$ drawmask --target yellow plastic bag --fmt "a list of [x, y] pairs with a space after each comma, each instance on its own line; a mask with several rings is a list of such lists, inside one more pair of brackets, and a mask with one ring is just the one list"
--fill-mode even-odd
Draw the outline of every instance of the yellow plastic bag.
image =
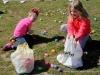
[[34, 55], [32, 54], [34, 54], [33, 50], [29, 48], [28, 44], [25, 42], [24, 44], [18, 45], [18, 46], [15, 52], [12, 53], [10, 57], [12, 62], [15, 67], [16, 70], [18, 74], [25, 73], [30, 73], [34, 68]]

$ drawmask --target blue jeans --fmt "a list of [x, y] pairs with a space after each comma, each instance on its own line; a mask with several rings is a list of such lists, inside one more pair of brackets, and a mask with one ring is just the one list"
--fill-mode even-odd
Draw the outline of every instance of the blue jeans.
[[16, 41], [17, 41], [21, 44], [22, 44], [27, 41], [23, 38], [25, 37], [15, 37]]
[[[14, 35], [14, 39], [20, 44], [24, 44], [22, 43], [26, 42], [25, 38], [21, 36], [22, 37], [15, 37]], [[16, 44], [14, 44], [12, 48], [16, 49], [18, 45]]]
[[79, 40], [79, 42], [81, 46], [82, 50], [84, 48], [86, 43], [89, 38], [88, 34], [87, 36], [84, 37]]
[[[88, 35], [84, 37], [79, 40], [79, 42], [81, 46], [82, 50], [84, 48], [86, 43], [89, 38], [89, 35]], [[66, 32], [67, 30], [67, 24], [62, 24], [60, 28], [62, 30], [60, 31]]]

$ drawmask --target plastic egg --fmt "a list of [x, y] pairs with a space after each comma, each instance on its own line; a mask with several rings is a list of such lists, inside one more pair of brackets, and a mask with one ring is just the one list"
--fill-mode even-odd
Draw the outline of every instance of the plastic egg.
[[55, 39], [55, 42], [58, 42], [58, 39]]
[[54, 16], [54, 14], [51, 14], [51, 16]]
[[57, 51], [53, 49], [50, 51], [53, 52], [53, 53]]
[[43, 19], [41, 18], [38, 20], [43, 21]]
[[14, 43], [15, 41], [16, 40], [12, 39], [11, 42]]
[[59, 23], [62, 23], [62, 21], [59, 21]]
[[51, 64], [51, 68], [54, 68], [54, 64]]
[[48, 31], [44, 30], [45, 33]]
[[57, 69], [59, 67], [56, 65], [54, 65], [54, 68]]
[[0, 18], [1, 20], [2, 16], [0, 16]]
[[58, 68], [58, 71], [61, 72], [63, 71], [62, 68]]
[[42, 68], [43, 67], [38, 67], [38, 71], [39, 69], [41, 72]]
[[54, 22], [57, 22], [57, 20], [54, 20]]
[[65, 15], [65, 13], [62, 14]]
[[40, 32], [42, 33], [40, 34], [45, 35], [45, 32], [43, 31]]
[[48, 57], [50, 55], [47, 53], [46, 52], [44, 56]]
[[3, 12], [7, 12], [7, 10], [3, 10]]
[[92, 34], [93, 33], [96, 31], [92, 30]]
[[94, 21], [97, 21], [97, 18], [94, 18]]
[[48, 14], [45, 15], [48, 16]]
[[61, 41], [65, 43], [67, 41], [64, 39]]
[[48, 65], [49, 64], [46, 60], [45, 63], [45, 65]]

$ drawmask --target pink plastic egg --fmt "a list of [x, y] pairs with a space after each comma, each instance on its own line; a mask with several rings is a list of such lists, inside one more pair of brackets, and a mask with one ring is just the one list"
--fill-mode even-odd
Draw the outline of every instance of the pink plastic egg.
[[61, 41], [65, 43], [67, 41], [64, 39]]
[[44, 56], [48, 57], [50, 55], [47, 53], [46, 52]]
[[45, 65], [48, 65], [49, 64], [46, 60], [45, 63]]
[[51, 64], [51, 68], [54, 68], [54, 64]]
[[44, 30], [45, 33], [48, 31]]

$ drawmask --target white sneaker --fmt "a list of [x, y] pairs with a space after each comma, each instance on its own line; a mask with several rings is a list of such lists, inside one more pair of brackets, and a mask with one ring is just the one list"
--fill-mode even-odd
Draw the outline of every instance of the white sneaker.
[[8, 0], [3, 0], [3, 3], [5, 4], [10, 1]]
[[22, 3], [26, 2], [26, 0], [20, 0], [21, 4]]
[[70, 2], [74, 0], [69, 0]]

